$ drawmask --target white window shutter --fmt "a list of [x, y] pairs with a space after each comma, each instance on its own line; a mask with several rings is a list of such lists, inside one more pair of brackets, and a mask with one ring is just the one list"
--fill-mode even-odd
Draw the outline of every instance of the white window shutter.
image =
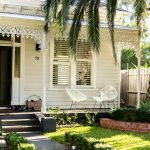
[[91, 85], [91, 62], [92, 56], [91, 47], [89, 42], [82, 41], [78, 41], [77, 46], [77, 58], [76, 62], [77, 60], [76, 65], [76, 84], [79, 85]]
[[70, 53], [68, 43], [67, 41], [59, 39], [60, 40], [55, 40], [54, 54], [53, 67], [53, 86], [65, 86], [70, 84]]

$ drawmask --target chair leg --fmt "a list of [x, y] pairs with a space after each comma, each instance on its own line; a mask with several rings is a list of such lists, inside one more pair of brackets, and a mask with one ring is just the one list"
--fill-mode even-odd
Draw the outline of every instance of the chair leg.
[[101, 101], [100, 103], [100, 113], [101, 111]]
[[73, 100], [70, 107], [70, 111], [71, 110], [73, 105]]
[[94, 106], [93, 110], [94, 112], [95, 108], [97, 102], [96, 100]]
[[115, 100], [114, 98], [113, 103], [114, 109], [115, 107]]
[[104, 104], [104, 109], [106, 113], [105, 101]]
[[118, 97], [116, 98], [117, 104], [117, 109], [118, 107]]
[[77, 104], [76, 102], [75, 105], [75, 109], [76, 111]]

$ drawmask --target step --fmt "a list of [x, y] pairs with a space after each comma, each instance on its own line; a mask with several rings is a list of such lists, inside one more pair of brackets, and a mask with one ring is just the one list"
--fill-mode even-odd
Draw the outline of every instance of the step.
[[35, 118], [35, 114], [21, 113], [0, 113], [0, 120], [4, 120], [7, 119], [5, 120], [10, 119], [34, 119]]
[[41, 129], [40, 125], [19, 125], [15, 126], [3, 126], [2, 128], [3, 132], [7, 132], [5, 133], [10, 132], [21, 132], [34, 131], [40, 131]]
[[6, 120], [2, 120], [2, 124], [3, 126], [7, 126], [20, 125], [33, 125], [38, 124], [38, 120], [36, 119], [4, 119]]

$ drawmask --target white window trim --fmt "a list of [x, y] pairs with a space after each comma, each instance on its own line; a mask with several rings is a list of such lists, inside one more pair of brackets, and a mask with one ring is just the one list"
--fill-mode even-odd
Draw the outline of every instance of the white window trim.
[[[96, 90], [96, 58], [97, 58], [96, 54], [92, 51], [91, 68], [91, 85], [76, 85], [76, 62], [74, 58], [70, 58], [70, 80], [69, 78], [70, 82], [70, 87], [79, 89], [83, 90], [90, 89]], [[55, 64], [53, 60], [54, 60], [54, 52], [55, 44], [54, 46], [55, 42], [54, 43], [55, 39], [55, 36], [53, 32], [50, 32], [50, 41], [49, 45], [50, 44], [49, 48], [50, 48], [49, 58], [50, 58], [49, 77], [50, 77], [49, 80], [50, 81], [48, 90], [65, 90], [64, 88], [67, 86], [54, 86], [53, 83], [53, 64]]]

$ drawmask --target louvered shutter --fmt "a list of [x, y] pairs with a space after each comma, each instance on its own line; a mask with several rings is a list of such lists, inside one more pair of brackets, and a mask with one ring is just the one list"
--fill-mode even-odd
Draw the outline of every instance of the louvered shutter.
[[56, 86], [62, 86], [69, 85], [70, 83], [70, 63], [69, 59], [70, 59], [69, 49], [68, 42], [64, 40], [60, 39], [59, 40], [55, 40], [54, 54], [53, 67], [53, 85]]
[[77, 44], [77, 53], [76, 68], [76, 84], [79, 85], [91, 85], [91, 62], [92, 56], [90, 43], [88, 42], [82, 41], [78, 41]]

